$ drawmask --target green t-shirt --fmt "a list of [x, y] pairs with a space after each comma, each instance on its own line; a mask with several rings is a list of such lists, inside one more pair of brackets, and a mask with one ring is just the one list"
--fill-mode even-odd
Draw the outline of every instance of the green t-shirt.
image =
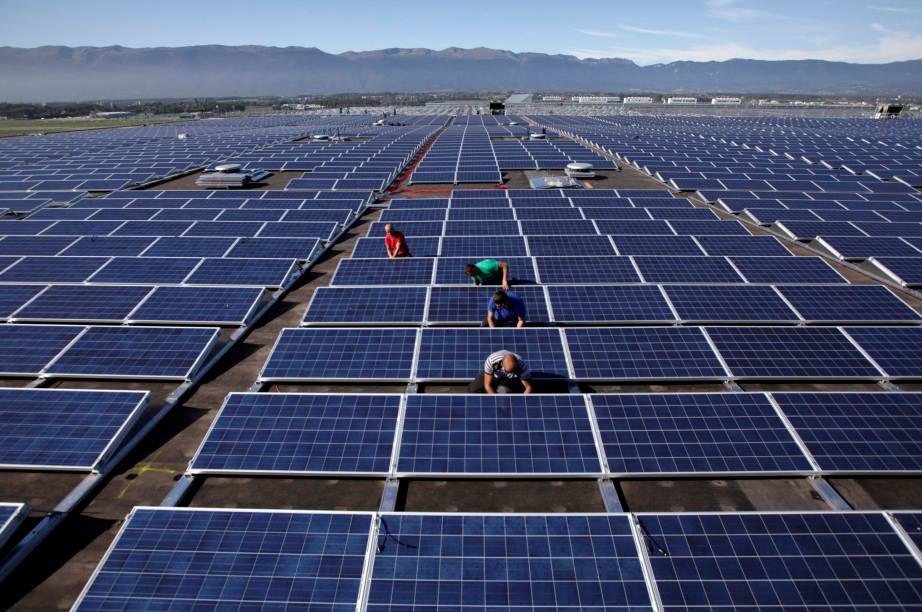
[[479, 271], [473, 275], [474, 279], [481, 284], [501, 284], [502, 280], [502, 271], [497, 260], [493, 259], [487, 259], [474, 264]]

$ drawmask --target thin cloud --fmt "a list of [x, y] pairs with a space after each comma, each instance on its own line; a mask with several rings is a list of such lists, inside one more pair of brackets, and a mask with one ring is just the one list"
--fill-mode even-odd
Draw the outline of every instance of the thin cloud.
[[645, 28], [624, 24], [620, 24], [619, 28], [627, 32], [649, 35], [664, 36], [686, 38], [701, 38], [703, 37], [699, 34], [689, 32], [653, 29]]
[[777, 15], [761, 10], [739, 5], [736, 0], [707, 0], [706, 4], [710, 16], [721, 19], [732, 21], [748, 21], [758, 19], [777, 18]]
[[884, 5], [868, 4], [866, 8], [877, 11], [905, 14], [922, 14], [922, 9], [916, 9], [905, 7], [888, 6]]
[[595, 37], [614, 38], [620, 37], [618, 33], [602, 31], [590, 30], [576, 29], [576, 33], [577, 32], [584, 35]]

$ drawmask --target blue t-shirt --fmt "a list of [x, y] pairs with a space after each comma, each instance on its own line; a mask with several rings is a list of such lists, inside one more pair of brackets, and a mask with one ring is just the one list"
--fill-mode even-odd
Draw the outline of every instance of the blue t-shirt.
[[497, 308], [492, 297], [490, 299], [488, 305], [488, 314], [492, 314], [495, 323], [517, 322], [518, 318], [526, 319], [526, 309], [524, 301], [514, 292], [506, 291], [507, 301], [503, 308]]

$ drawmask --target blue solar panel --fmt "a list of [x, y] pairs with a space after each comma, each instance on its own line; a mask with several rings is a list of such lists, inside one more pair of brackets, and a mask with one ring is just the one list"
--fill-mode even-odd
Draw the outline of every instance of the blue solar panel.
[[[542, 207], [530, 208], [520, 207], [515, 209], [515, 215], [517, 219], [522, 220], [580, 220], [584, 218], [579, 209], [571, 207]], [[453, 210], [449, 212], [449, 220], [453, 220], [458, 212], [466, 212]], [[505, 212], [506, 209], [490, 209], [496, 212]]]
[[708, 209], [700, 208], [682, 208], [670, 207], [668, 208], [646, 208], [650, 216], [655, 219], [674, 220], [682, 219], [691, 220], [718, 220], [719, 218], [714, 212]]
[[[342, 225], [347, 224], [351, 216], [351, 212], [346, 209], [332, 209], [315, 208], [317, 209], [297, 210], [290, 210], [285, 213], [284, 218], [284, 222], [305, 222], [336, 223]], [[234, 210], [223, 212], [219, 220], [232, 219], [243, 219], [250, 215], [254, 215], [266, 214], [272, 212], [267, 210]], [[277, 221], [279, 219], [260, 219], [267, 220]]]
[[74, 236], [107, 235], [119, 228], [123, 223], [119, 221], [59, 221], [45, 231], [43, 235]]
[[780, 378], [785, 379], [874, 379], [882, 377], [880, 373], [838, 329], [823, 327], [801, 327], [791, 328], [769, 327], [708, 327], [707, 332], [734, 377], [760, 379]]
[[441, 257], [462, 257], [481, 258], [496, 257], [500, 258], [513, 257], [522, 257], [528, 255], [525, 244], [525, 238], [518, 236], [455, 236], [442, 238], [441, 247]]
[[0, 274], [0, 282], [83, 282], [109, 260], [105, 258], [93, 257], [53, 257], [32, 256], [24, 258]]
[[423, 324], [425, 318], [427, 287], [319, 287], [315, 291], [302, 321], [304, 325], [320, 324], [375, 325], [405, 323]]
[[886, 276], [897, 282], [902, 286], [907, 287], [914, 287], [922, 284], [922, 256], [918, 257], [873, 257], [870, 261], [876, 267]]
[[45, 370], [51, 376], [84, 377], [174, 379], [189, 379], [210, 351], [220, 333], [219, 328], [131, 327], [100, 327], [91, 327]]
[[28, 516], [29, 510], [29, 506], [22, 503], [0, 503], [0, 547], [4, 546], [9, 539], [16, 531], [24, 519]]
[[173, 237], [180, 236], [190, 228], [194, 223], [190, 221], [127, 221], [112, 235], [121, 236], [162, 236]]
[[417, 329], [334, 329], [307, 328], [283, 330], [261, 374], [261, 380], [408, 380], [411, 376], [417, 333]]
[[856, 472], [891, 472], [922, 471], [922, 393], [773, 393], [774, 398], [821, 469], [825, 471]]
[[682, 394], [620, 394], [592, 395], [592, 402], [609, 471], [613, 474], [697, 474], [812, 472], [812, 466], [765, 395], [744, 393], [686, 393]]
[[785, 233], [791, 237], [798, 240], [811, 240], [818, 236], [864, 236], [865, 234], [852, 224], [845, 222], [801, 221], [786, 221], [776, 224], [779, 230]]
[[173, 237], [161, 237], [147, 250], [142, 254], [146, 257], [222, 257], [235, 243], [235, 238], [219, 238], [197, 237], [193, 238]]
[[[152, 219], [156, 221], [213, 221], [221, 211], [219, 209], [209, 208], [183, 208], [181, 209], [165, 209], [158, 212]], [[190, 229], [190, 235], [212, 235], [202, 232], [203, 228], [198, 231], [194, 232]], [[123, 209], [129, 212], [145, 212], [145, 209]]]
[[295, 264], [294, 260], [277, 259], [231, 258], [208, 258], [185, 279], [185, 284], [224, 286], [232, 285], [247, 286], [276, 287], [282, 286], [288, 278]]
[[139, 255], [154, 242], [155, 238], [147, 237], [82, 237], [60, 254], [68, 256], [135, 256]]
[[651, 256], [700, 256], [704, 254], [693, 238], [689, 236], [630, 236], [614, 235], [610, 237], [615, 244], [619, 255], [626, 256], [632, 255]]
[[581, 210], [586, 218], [600, 220], [650, 220], [651, 216], [646, 209], [640, 208], [616, 207], [582, 207], [584, 208], [572, 210]]
[[576, 378], [590, 380], [638, 380], [727, 379], [727, 374], [700, 329], [696, 328], [575, 328], [566, 330], [566, 338]]
[[427, 258], [397, 258], [393, 259], [372, 258], [368, 259], [344, 259], [340, 261], [330, 284], [338, 286], [351, 285], [427, 285], [431, 284], [434, 260]]
[[116, 257], [111, 260], [89, 279], [90, 283], [114, 283], [155, 285], [160, 284], [177, 284], [182, 282], [199, 264], [201, 260], [192, 258], [167, 257], [163, 258], [147, 257]]
[[270, 222], [265, 224], [264, 229], [259, 232], [258, 237], [295, 238], [314, 238], [322, 240], [330, 240], [339, 229], [339, 225], [335, 223], [299, 222], [282, 222], [274, 223]]
[[847, 282], [843, 277], [821, 258], [817, 257], [730, 257], [731, 261], [744, 277], [751, 283], [794, 284], [818, 284], [843, 283]]
[[375, 556], [368, 596], [368, 609], [375, 612], [403, 610], [598, 610], [639, 611], [653, 609], [628, 517], [624, 515], [487, 515], [434, 515], [384, 514], [380, 520], [378, 551]]
[[[433, 287], [430, 294], [429, 307], [426, 320], [431, 323], [470, 323], [485, 322], [488, 303], [494, 292], [494, 288], [468, 286], [466, 287]], [[511, 289], [525, 303], [528, 322], [533, 323], [550, 321], [543, 289], [535, 286], [516, 286]]]
[[228, 397], [190, 466], [192, 472], [227, 473], [375, 474], [389, 473], [400, 402], [400, 395], [353, 395], [257, 393], [231, 393]]
[[20, 308], [46, 287], [39, 285], [0, 285], [0, 317], [7, 317]]
[[[470, 221], [451, 221], [445, 223], [444, 236], [467, 236], [500, 235], [514, 236], [520, 234], [519, 222], [515, 221], [493, 221], [486, 223], [478, 223]], [[401, 231], [407, 232], [405, 223], [400, 226]]]
[[536, 257], [535, 261], [542, 284], [574, 284], [627, 283], [640, 282], [640, 278], [629, 257], [607, 256], [597, 257]]
[[584, 235], [577, 238], [566, 236], [527, 236], [527, 241], [529, 252], [532, 256], [547, 256], [551, 257], [574, 256], [611, 256], [616, 254], [610, 240], [607, 236], [598, 236]]
[[523, 235], [563, 235], [568, 236], [595, 235], [599, 234], [592, 220], [527, 220], [525, 221], [520, 221], [521, 231]]
[[[465, 265], [478, 263], [478, 258], [439, 258], [437, 262], [436, 279], [435, 285], [447, 285], [454, 284], [471, 285], [473, 280], [464, 273]], [[532, 258], [504, 258], [500, 259], [509, 265], [509, 276], [514, 285], [528, 285], [537, 283]]]
[[697, 236], [695, 239], [705, 251], [707, 255], [714, 256], [794, 256], [774, 236]]
[[751, 235], [743, 224], [737, 221], [710, 221], [688, 220], [676, 219], [668, 222], [678, 235], [738, 235], [747, 236]]
[[315, 239], [287, 238], [241, 238], [227, 254], [228, 257], [251, 258], [270, 258], [307, 260], [319, 245], [319, 241]]
[[425, 209], [432, 208], [449, 208], [449, 199], [445, 198], [420, 198], [418, 199], [393, 199], [388, 201], [388, 208], [392, 210], [410, 209], [419, 208]]
[[86, 328], [80, 326], [8, 325], [0, 325], [0, 375], [38, 375], [46, 365]]
[[845, 330], [859, 345], [883, 370], [890, 378], [917, 378], [922, 377], [922, 328], [916, 327], [852, 327]]
[[888, 222], [880, 221], [878, 222], [856, 222], [852, 224], [869, 236], [896, 237], [922, 237], [922, 223], [914, 222]]
[[[220, 221], [280, 221], [286, 214], [286, 210], [256, 209], [224, 209], [216, 219]], [[349, 211], [334, 211], [298, 211], [306, 214], [311, 213], [317, 213], [317, 217], [313, 218], [293, 218], [289, 220], [312, 221], [331, 221], [344, 222], [348, 219]], [[324, 213], [331, 214], [333, 218], [327, 218]], [[194, 209], [182, 209], [189, 212]], [[204, 209], [206, 212], [210, 209]]]
[[429, 328], [423, 330], [416, 375], [420, 380], [473, 380], [483, 369], [484, 362], [489, 355], [498, 350], [505, 349], [518, 354], [527, 365], [535, 379], [550, 379], [570, 378], [559, 330], [544, 328], [499, 329], [479, 328]]
[[877, 285], [840, 285], [838, 286], [783, 286], [778, 288], [786, 299], [798, 310], [805, 320], [828, 322], [919, 322], [922, 317], [885, 287]]
[[150, 291], [151, 287], [125, 286], [101, 286], [57, 285], [50, 287], [26, 306], [15, 313], [14, 319], [20, 321], [47, 321], [122, 322]]
[[93, 470], [108, 456], [122, 438], [127, 425], [136, 419], [147, 402], [148, 394], [144, 392], [44, 389], [0, 389], [0, 464], [5, 468], [36, 469]]
[[676, 233], [665, 220], [638, 220], [602, 219], [595, 222], [601, 234], [616, 235], [675, 235]]
[[[447, 208], [436, 209], [412, 208], [414, 209], [393, 210], [387, 209], [383, 211], [377, 221], [396, 224], [406, 221], [445, 221], [448, 214]], [[509, 213], [508, 219], [512, 219], [511, 209]]]
[[568, 286], [549, 286], [547, 290], [555, 321], [569, 323], [606, 323], [675, 321], [675, 317], [657, 286]]
[[40, 233], [54, 224], [52, 221], [39, 221], [17, 220], [12, 223], [7, 222], [0, 225], [0, 235], [4, 236], [15, 235], [32, 236]]
[[372, 514], [261, 510], [256, 511], [135, 507], [75, 605], [75, 610], [150, 609], [157, 607], [227, 609], [304, 609], [343, 612], [356, 609], [372, 518]]
[[922, 568], [883, 515], [857, 512], [841, 513], [751, 513], [638, 515], [656, 585], [664, 610], [732, 610], [905, 609], [915, 607], [922, 598]]
[[41, 236], [5, 236], [0, 239], [0, 256], [12, 256], [44, 255], [49, 256], [58, 254], [77, 239], [73, 237]]
[[738, 283], [744, 281], [725, 258], [718, 257], [695, 256], [691, 257], [649, 257], [644, 256], [633, 258], [645, 282], [654, 283]]
[[899, 238], [893, 237], [832, 236], [822, 236], [817, 245], [824, 248], [840, 259], [847, 260], [863, 260], [872, 256], [903, 257], [922, 257], [922, 251], [913, 247], [910, 243]]
[[580, 395], [543, 395], [517, 396], [408, 394], [396, 471], [401, 474], [447, 474], [470, 475], [504, 474], [551, 475], [601, 474], [601, 467], [584, 398]]
[[685, 322], [738, 322], [742, 323], [800, 321], [796, 313], [792, 311], [771, 287], [742, 285], [732, 286], [698, 285], [691, 286], [673, 285], [664, 288], [680, 319]]
[[160, 287], [135, 310], [129, 316], [130, 322], [141, 323], [187, 323], [217, 325], [242, 325], [249, 319], [263, 293], [262, 288], [236, 287]]

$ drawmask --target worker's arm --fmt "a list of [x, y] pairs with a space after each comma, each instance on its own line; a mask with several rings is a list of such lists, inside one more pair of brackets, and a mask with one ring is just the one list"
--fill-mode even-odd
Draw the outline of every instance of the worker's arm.
[[397, 249], [395, 248], [393, 253], [392, 254], [391, 249], [387, 241], [385, 241], [385, 245], [387, 254], [389, 258], [391, 258], [395, 257]]
[[493, 385], [493, 378], [494, 378], [492, 374], [484, 373], [484, 384], [485, 390], [487, 394], [495, 394], [496, 392]]
[[524, 388], [524, 394], [531, 394], [533, 390], [533, 388], [529, 380], [522, 379], [522, 384]]
[[525, 321], [524, 317], [520, 316], [519, 315], [516, 327], [521, 328], [525, 327]]
[[494, 328], [496, 327], [492, 312], [488, 312], [487, 315], [487, 323], [489, 328]]
[[509, 274], [509, 266], [507, 262], [501, 262], [498, 264], [502, 272], [502, 286], [505, 290], [509, 291], [509, 284], [508, 280]]

